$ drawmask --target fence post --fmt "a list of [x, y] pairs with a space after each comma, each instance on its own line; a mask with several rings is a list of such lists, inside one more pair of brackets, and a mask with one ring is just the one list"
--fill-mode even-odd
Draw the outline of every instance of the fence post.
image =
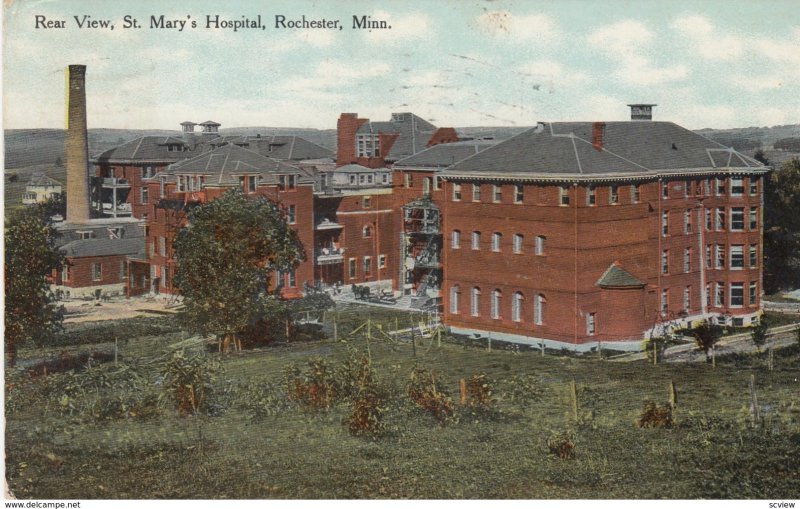
[[578, 408], [577, 397], [576, 384], [573, 379], [570, 383], [570, 392], [571, 406], [572, 416], [573, 420], [577, 423], [578, 419]]
[[441, 327], [438, 327], [437, 330], [437, 348], [441, 348]]
[[491, 333], [489, 333], [487, 341], [487, 351], [490, 352], [492, 351], [492, 340]]
[[751, 423], [754, 429], [759, 421], [760, 423], [760, 413], [758, 405], [757, 395], [755, 385], [755, 375], [751, 373], [750, 381], [751, 408], [750, 406], [751, 413]]
[[653, 341], [653, 364], [656, 365], [657, 365], [657, 348], [656, 343], [657, 342]]
[[334, 316], [333, 326], [334, 334], [334, 341], [338, 341], [337, 318]]
[[114, 338], [114, 365], [117, 366], [118, 362], [118, 339], [115, 333]]
[[413, 357], [416, 357], [417, 355], [416, 343], [416, 339], [413, 327], [412, 325], [411, 331], [411, 335], [412, 349]]
[[459, 380], [460, 400], [460, 404], [465, 406], [466, 402], [466, 386], [464, 378]]
[[712, 345], [712, 368], [715, 368], [716, 365], [715, 360], [715, 345]]
[[774, 365], [774, 360], [773, 349], [769, 347], [768, 352], [768, 370], [772, 372]]
[[543, 340], [540, 344], [541, 350], [541, 355], [542, 357], [545, 356], [545, 344]]
[[670, 405], [672, 413], [673, 422], [676, 422], [677, 395], [677, 392], [674, 381], [671, 380], [668, 386], [669, 400]]

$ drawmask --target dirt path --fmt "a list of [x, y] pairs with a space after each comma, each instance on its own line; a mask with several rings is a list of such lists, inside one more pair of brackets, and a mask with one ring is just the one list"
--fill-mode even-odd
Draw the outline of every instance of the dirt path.
[[137, 316], [161, 314], [175, 314], [180, 306], [171, 296], [159, 296], [153, 297], [147, 296], [125, 299], [114, 299], [107, 301], [66, 301], [64, 304], [66, 311], [64, 323], [74, 323], [132, 318]]

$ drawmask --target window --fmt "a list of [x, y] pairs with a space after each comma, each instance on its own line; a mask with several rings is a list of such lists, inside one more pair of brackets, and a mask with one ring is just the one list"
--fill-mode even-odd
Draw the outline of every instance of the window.
[[687, 314], [690, 310], [691, 306], [691, 286], [687, 286], [684, 288], [683, 297], [683, 311], [687, 312]]
[[732, 231], [740, 231], [744, 230], [744, 208], [740, 207], [731, 208], [731, 222], [730, 227]]
[[382, 269], [386, 268], [386, 256], [385, 254], [381, 254], [378, 258], [378, 269]]
[[711, 209], [706, 208], [705, 211], [705, 227], [707, 231], [713, 230], [712, 229], [713, 224], [712, 219], [712, 213]]
[[120, 261], [120, 270], [119, 275], [120, 281], [124, 282], [127, 275], [127, 264], [125, 260], [121, 260], [123, 261]]
[[405, 188], [409, 188], [413, 187], [413, 176], [410, 172], [405, 172], [404, 175], [404, 186]]
[[758, 244], [753, 244], [749, 246], [749, 266], [752, 268], [757, 266], [758, 254]]
[[710, 307], [711, 305], [711, 285], [709, 282], [705, 287], [705, 303], [706, 307]]
[[142, 177], [145, 178], [149, 178], [153, 177], [155, 173], [154, 172], [153, 166], [147, 166], [143, 167], [143, 172]]
[[706, 251], [705, 249], [706, 257], [706, 268], [710, 269], [712, 265], [712, 250], [711, 245], [706, 245]]
[[431, 190], [431, 178], [426, 176], [423, 180], [423, 194], [425, 195], [429, 195]]
[[492, 235], [491, 242], [491, 247], [492, 251], [499, 252], [501, 249], [501, 239], [502, 235], [498, 232], [494, 232]]
[[560, 202], [559, 202], [561, 206], [567, 206], [570, 204], [569, 191], [569, 186], [561, 186], [559, 189], [560, 198]]
[[451, 248], [455, 249], [459, 249], [460, 247], [460, 231], [458, 230], [454, 230], [452, 231], [451, 240]]
[[366, 278], [367, 277], [371, 276], [372, 270], [372, 265], [371, 258], [370, 256], [366, 256], [364, 257], [363, 258], [363, 274]]
[[596, 191], [594, 186], [590, 184], [587, 188], [587, 204], [588, 206], [592, 206], [596, 204]]
[[160, 268], [160, 285], [162, 288], [166, 288], [167, 286], [168, 273], [167, 272], [167, 267], [162, 265]]
[[363, 174], [359, 175], [359, 184], [366, 184], [367, 181], [366, 174]]
[[147, 204], [148, 202], [148, 188], [144, 185], [140, 190], [140, 203], [143, 204]]
[[377, 157], [380, 155], [378, 134], [358, 134], [356, 137], [356, 149], [357, 157]]
[[757, 281], [753, 281], [749, 283], [749, 302], [752, 306], [757, 304]]
[[687, 273], [691, 271], [691, 263], [692, 251], [691, 247], [686, 247], [684, 250], [684, 259], [683, 268], [685, 273]]
[[512, 320], [515, 322], [521, 322], [521, 312], [524, 298], [522, 292], [515, 292], [512, 301]]
[[247, 176], [247, 182], [248, 186], [247, 189], [248, 193], [252, 193], [256, 191], [256, 179], [257, 177], [253, 175], [249, 176]]
[[758, 228], [758, 209], [755, 207], [751, 207], [749, 211], [749, 229], [752, 231], [756, 231]]
[[368, 174], [366, 175], [367, 183], [369, 184], [373, 184], [374, 182], [374, 174]]
[[480, 235], [481, 235], [479, 231], [473, 231], [471, 237], [471, 248], [474, 250], [479, 250], [480, 248]]
[[491, 317], [494, 319], [500, 319], [500, 306], [501, 294], [500, 290], [496, 289], [492, 291], [491, 306]]
[[586, 334], [589, 336], [594, 336], [596, 332], [595, 324], [596, 322], [596, 313], [592, 312], [593, 313], [587, 313], [586, 318]]
[[665, 315], [668, 311], [669, 294], [669, 290], [667, 289], [663, 289], [661, 293], [661, 297], [660, 308], [662, 315]]
[[[387, 173], [382, 173], [381, 176], [381, 180], [382, 184], [388, 184], [389, 182], [389, 174]], [[441, 184], [437, 179], [437, 189], [441, 189]]]
[[716, 261], [715, 266], [716, 269], [725, 269], [725, 252], [724, 245], [717, 244], [715, 247], [715, 257]]
[[725, 305], [725, 282], [716, 282], [716, 287], [714, 303], [715, 307], [721, 307]]
[[460, 201], [461, 199], [461, 184], [455, 183], [454, 182], [452, 189], [452, 201]]
[[523, 185], [517, 184], [519, 185], [515, 185], [515, 189], [514, 202], [515, 204], [519, 204], [523, 203], [524, 197], [524, 190]]
[[296, 175], [278, 175], [278, 189], [281, 191], [291, 190], [295, 189], [296, 185]]
[[98, 281], [102, 280], [102, 263], [99, 263], [95, 262], [97, 263], [92, 263], [91, 267], [92, 269], [92, 280], [94, 281]]
[[688, 198], [690, 192], [691, 182], [689, 181], [685, 181], [684, 184], [684, 198]]
[[502, 187], [497, 185], [493, 185], [492, 187], [493, 191], [493, 195], [492, 195], [494, 204], [495, 203], [497, 203], [501, 202], [502, 196]]
[[481, 185], [478, 183], [473, 183], [472, 186], [472, 201], [476, 202], [480, 202], [481, 200]]
[[158, 240], [158, 251], [160, 256], [166, 256], [166, 241], [165, 237], [159, 235]]
[[731, 245], [730, 248], [730, 261], [731, 269], [740, 269], [744, 268], [744, 246], [740, 245]]
[[684, 233], [689, 235], [692, 231], [691, 216], [691, 210], [686, 210], [684, 213]]
[[534, 323], [537, 325], [542, 325], [544, 316], [546, 299], [543, 294], [537, 294], [534, 305]]
[[356, 185], [357, 181], [357, 179], [356, 175], [352, 174], [350, 174], [349, 177], [349, 184], [352, 185]]
[[[185, 177], [182, 175], [178, 175], [177, 178], [176, 192], [183, 192], [186, 190], [185, 185]], [[240, 184], [244, 189], [244, 183], [243, 185], [244, 179], [243, 181], [244, 177], [239, 177]]]
[[718, 231], [723, 231], [725, 227], [725, 210], [722, 206], [716, 209], [716, 218], [715, 229]]
[[640, 199], [641, 199], [640, 194], [640, 185], [638, 184], [633, 184], [635, 185], [631, 185], [631, 197], [632, 203], [639, 203]]
[[62, 280], [63, 282], [67, 282], [71, 280], [71, 270], [70, 265], [66, 264], [65, 263], [62, 267]]
[[475, 317], [479, 316], [479, 311], [480, 289], [477, 287], [473, 287], [471, 293], [471, 297], [470, 308], [471, 316], [475, 316]]
[[758, 183], [760, 179], [759, 177], [751, 176], [749, 179], [749, 194], [752, 195], [756, 195], [758, 191]]
[[662, 185], [662, 198], [664, 199], [668, 199], [669, 197], [669, 183], [663, 180]]
[[349, 259], [348, 270], [348, 275], [351, 279], [356, 277], [356, 258], [351, 258]]
[[287, 220], [288, 224], [295, 224], [296, 222], [296, 205], [290, 204], [292, 205], [288, 205], [287, 210]]
[[459, 296], [460, 290], [458, 285], [453, 285], [450, 290], [450, 310], [451, 314], [458, 314], [459, 310]]
[[707, 197], [711, 195], [710, 189], [711, 191], [711, 179], [709, 178], [703, 182], [703, 189], [704, 193]]
[[668, 212], [663, 212], [662, 215], [662, 236], [667, 236], [669, 232], [669, 217]]
[[369, 225], [365, 225], [362, 229], [362, 237], [365, 238], [370, 238], [372, 235], [372, 227]]
[[523, 239], [524, 238], [522, 234], [514, 234], [513, 239], [513, 252], [517, 254], [521, 253], [522, 251]]
[[442, 182], [443, 182], [441, 178], [437, 176], [434, 176], [434, 188], [437, 190], [441, 190], [442, 188]]
[[292, 288], [297, 286], [296, 281], [296, 274], [294, 269], [290, 269], [286, 272], [286, 276], [285, 283], [286, 281], [286, 286]]
[[609, 202], [611, 204], [618, 204], [619, 202], [618, 187], [616, 184], [612, 184], [610, 187]]
[[546, 237], [542, 236], [538, 236], [536, 237], [535, 246], [535, 255], [540, 256], [544, 255]]
[[731, 283], [730, 296], [730, 307], [742, 307], [744, 304], [744, 288], [743, 283]]
[[662, 267], [662, 274], [668, 274], [669, 272], [669, 250], [663, 250], [662, 255], [661, 265]]
[[730, 196], [742, 196], [744, 193], [744, 182], [742, 177], [735, 177], [730, 179]]
[[719, 196], [724, 196], [725, 194], [725, 184], [724, 179], [718, 178], [715, 179], [716, 185], [716, 195]]
[[362, 198], [362, 208], [367, 209], [369, 209], [371, 206], [371, 197], [367, 196], [366, 196]]

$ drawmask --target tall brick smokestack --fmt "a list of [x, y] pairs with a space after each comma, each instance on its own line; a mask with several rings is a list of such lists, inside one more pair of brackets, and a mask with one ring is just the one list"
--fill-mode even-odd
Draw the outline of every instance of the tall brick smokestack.
[[69, 65], [66, 71], [67, 90], [65, 151], [66, 159], [67, 187], [67, 214], [66, 221], [72, 223], [84, 223], [89, 221], [90, 217], [89, 189], [88, 180], [88, 154], [87, 121], [85, 89], [85, 65]]

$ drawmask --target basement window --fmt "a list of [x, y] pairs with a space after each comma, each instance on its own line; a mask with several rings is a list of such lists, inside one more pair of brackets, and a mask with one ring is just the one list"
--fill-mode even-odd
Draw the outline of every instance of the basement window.
[[586, 316], [586, 332], [588, 336], [594, 336], [596, 333], [596, 313], [588, 313]]

